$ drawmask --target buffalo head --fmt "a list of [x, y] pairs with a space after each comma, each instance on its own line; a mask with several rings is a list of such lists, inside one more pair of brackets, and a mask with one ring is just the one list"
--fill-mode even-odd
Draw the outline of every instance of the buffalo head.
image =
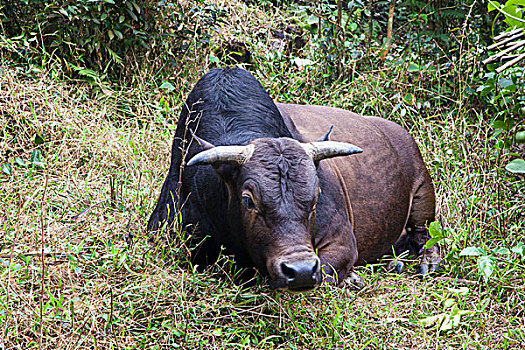
[[204, 150], [193, 157], [186, 165], [212, 165], [225, 181], [228, 192], [228, 219], [232, 237], [248, 254], [257, 268], [264, 274], [269, 274], [271, 287], [296, 291], [311, 289], [322, 281], [320, 261], [314, 249], [316, 206], [321, 192], [316, 168], [319, 161], [328, 158], [363, 152], [360, 148], [347, 143], [324, 141], [302, 143], [290, 138], [264, 138], [256, 139], [244, 146], [215, 146], [193, 135]]

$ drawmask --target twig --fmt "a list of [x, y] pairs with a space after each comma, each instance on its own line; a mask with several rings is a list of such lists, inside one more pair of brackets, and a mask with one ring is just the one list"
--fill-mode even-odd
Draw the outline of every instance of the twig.
[[501, 33], [495, 37], [494, 38], [495, 41], [499, 41], [497, 40], [504, 38], [508, 36], [510, 36], [523, 31], [523, 28], [519, 28], [508, 32], [505, 32]]
[[524, 53], [520, 55], [519, 55], [512, 60], [499, 67], [495, 70], [498, 74], [499, 73], [513, 65], [516, 64], [525, 58], [525, 53]]
[[342, 0], [338, 0], [337, 3], [337, 23], [339, 31], [341, 29], [342, 13]]
[[[43, 254], [44, 256], [48, 256], [57, 257], [67, 256], [68, 252], [46, 252], [42, 253], [41, 251], [31, 251], [33, 252], [24, 253], [20, 253], [20, 254], [12, 252], [8, 254], [4, 254], [0, 255], [0, 259], [14, 258], [24, 256], [24, 257], [31, 256], [40, 256]], [[79, 255], [87, 252], [85, 251], [81, 251], [73, 254]]]
[[[91, 211], [92, 209], [101, 204], [109, 200], [105, 199], [93, 205], [89, 206], [83, 210], [78, 214], [72, 217], [72, 221], [74, 222], [78, 220], [81, 217], [85, 215]], [[117, 202], [112, 199], [111, 197], [111, 202]], [[112, 190], [113, 192], [113, 189]]]
[[483, 61], [482, 60], [482, 64], [486, 65], [487, 64], [497, 60], [500, 57], [505, 55], [510, 52], [523, 46], [525, 46], [525, 42], [523, 42], [514, 45], [492, 56], [491, 56]]
[[13, 257], [12, 256], [14, 251], [15, 243], [17, 241], [17, 237], [23, 204], [23, 201], [19, 197], [19, 203], [17, 213], [17, 217], [15, 226], [15, 230], [13, 236], [13, 240], [9, 256], [8, 271], [7, 296], [6, 294], [6, 316], [4, 326], [4, 333], [2, 334], [7, 334], [8, 321], [9, 319], [11, 308], [9, 308], [10, 302], [10, 295], [9, 290], [11, 287], [12, 269], [11, 269]]
[[389, 8], [389, 12], [387, 28], [387, 37], [386, 41], [385, 48], [382, 53], [381, 58], [381, 59], [384, 63], [385, 60], [392, 43], [392, 38], [393, 20], [395, 4], [395, 0], [391, 0]]
[[45, 197], [47, 189], [48, 181], [48, 176], [46, 173], [44, 188], [42, 196], [40, 212], [41, 240], [41, 251], [42, 273], [41, 285], [40, 302], [40, 330], [39, 345], [42, 349], [43, 329], [43, 300], [44, 296], [45, 270], [45, 255], [44, 249], [45, 245], [44, 222], [43, 215], [44, 209]]
[[460, 279], [451, 277], [444, 276], [434, 277], [435, 280], [450, 281], [456, 282], [456, 284], [463, 284], [473, 286], [477, 285], [479, 283], [476, 281], [468, 280], [464, 279]]
[[505, 47], [510, 47], [517, 44], [521, 44], [525, 43], [525, 40], [518, 40], [520, 41], [511, 42], [506, 44]]
[[369, 0], [368, 8], [369, 8], [368, 28], [367, 48], [367, 55], [370, 55], [371, 47], [371, 43], [373, 31], [373, 24], [372, 20], [373, 16], [373, 8], [374, 0]]
[[[520, 33], [510, 37], [500, 42], [497, 42], [491, 45], [486, 48], [488, 50], [490, 50], [508, 43], [513, 41], [516, 39], [521, 37], [525, 33], [521, 32]], [[512, 45], [511, 43], [510, 45]]]

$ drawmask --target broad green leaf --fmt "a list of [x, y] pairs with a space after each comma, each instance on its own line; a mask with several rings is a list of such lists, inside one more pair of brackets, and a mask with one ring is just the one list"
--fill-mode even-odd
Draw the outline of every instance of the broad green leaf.
[[457, 314], [452, 316], [450, 315], [445, 315], [441, 324], [439, 328], [440, 331], [447, 331], [451, 330], [459, 325], [460, 321], [460, 317], [461, 318], [459, 314]]
[[503, 255], [508, 255], [510, 254], [510, 250], [506, 248], [502, 247], [499, 247], [492, 249], [492, 251], [494, 254]]
[[468, 287], [460, 287], [458, 288], [447, 288], [449, 291], [460, 296], [463, 296], [468, 294], [470, 290], [469, 289]]
[[114, 38], [115, 35], [114, 34], [112, 30], [110, 30], [109, 29], [108, 34], [110, 41]]
[[514, 85], [513, 81], [510, 79], [504, 78], [502, 78], [498, 80], [498, 85], [503, 88], [505, 88], [509, 86]]
[[432, 238], [426, 242], [425, 247], [426, 249], [430, 249], [432, 247], [442, 239], [442, 237], [437, 237], [439, 238]]
[[484, 255], [479, 257], [477, 261], [478, 269], [481, 275], [484, 277], [485, 281], [487, 281], [494, 271], [496, 267], [496, 262], [493, 256]]
[[417, 64], [411, 63], [410, 64], [408, 67], [408, 71], [411, 72], [416, 72], [420, 71], [420, 67]]
[[35, 168], [43, 168], [44, 166], [41, 154], [39, 150], [35, 150], [31, 152], [31, 154], [30, 159], [32, 167]]
[[449, 298], [443, 301], [443, 307], [447, 309], [452, 307], [452, 306], [456, 305], [456, 300], [452, 298]]
[[115, 29], [113, 29], [114, 34], [120, 39], [123, 39], [123, 35], [119, 30]]
[[219, 63], [220, 62], [218, 58], [216, 56], [210, 55], [210, 61], [215, 63]]
[[518, 131], [520, 132], [516, 132], [515, 137], [517, 143], [525, 143], [525, 131]]
[[512, 173], [525, 173], [525, 160], [521, 159], [514, 159], [505, 166], [506, 170]]
[[12, 166], [10, 164], [6, 163], [5, 162], [2, 166], [2, 171], [6, 174], [10, 176], [11, 174], [12, 176], [13, 171]]
[[174, 91], [175, 89], [175, 87], [169, 82], [165, 82], [167, 81], [163, 82], [159, 88], [162, 89], [166, 89], [170, 91]]
[[458, 254], [461, 256], [477, 256], [484, 255], [485, 253], [483, 249], [476, 247], [468, 247], [464, 249]]
[[35, 144], [40, 145], [44, 143], [44, 141], [42, 137], [40, 135], [36, 134], [35, 134], [35, 141], [34, 139]]
[[520, 243], [514, 247], [511, 248], [511, 251], [522, 256], [524, 256], [525, 254], [525, 245], [521, 243]]
[[18, 165], [23, 167], [27, 165], [24, 160], [20, 157], [16, 157], [14, 160], [17, 165], [18, 163]]
[[498, 2], [494, 1], [489, 1], [488, 6], [488, 12], [492, 11], [496, 9], [496, 6], [498, 6], [498, 9], [500, 4]]
[[431, 327], [441, 323], [441, 321], [445, 316], [445, 314], [440, 314], [438, 315], [426, 317], [422, 319], [419, 320], [420, 324], [424, 327]]
[[440, 224], [438, 221], [434, 221], [430, 223], [429, 228], [429, 234], [430, 234], [432, 238], [439, 238], [443, 237], [442, 233], [442, 229]]
[[507, 130], [508, 128], [508, 124], [501, 120], [496, 120], [492, 122], [492, 127], [495, 129], [500, 129]]

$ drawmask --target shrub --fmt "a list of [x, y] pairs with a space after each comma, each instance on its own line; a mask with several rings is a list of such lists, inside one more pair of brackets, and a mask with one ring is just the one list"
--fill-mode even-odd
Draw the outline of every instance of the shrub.
[[72, 1], [46, 0], [14, 0], [0, 7], [0, 17], [3, 24], [1, 35], [5, 46], [14, 58], [38, 64], [53, 58], [67, 71], [86, 73], [88, 69], [101, 74], [109, 74], [114, 78], [130, 71], [130, 63], [146, 58], [154, 59], [159, 56], [170, 57], [172, 65], [176, 65], [176, 57], [192, 47], [208, 43], [211, 31], [214, 30], [224, 12], [215, 5], [210, 5], [202, 0], [189, 1], [185, 3], [149, 0], [142, 1], [120, 0], [103, 0], [99, 1], [85, 0]]

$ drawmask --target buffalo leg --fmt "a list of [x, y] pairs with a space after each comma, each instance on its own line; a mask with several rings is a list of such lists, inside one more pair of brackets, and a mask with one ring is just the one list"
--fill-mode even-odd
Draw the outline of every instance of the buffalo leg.
[[331, 236], [328, 242], [319, 242], [318, 255], [320, 259], [324, 275], [324, 282], [329, 283], [337, 282], [339, 287], [347, 286], [353, 289], [360, 289], [364, 287], [364, 280], [351, 270], [357, 260], [358, 255], [355, 238], [352, 231], [346, 233], [338, 232], [338, 228], [334, 228], [335, 234]]
[[[416, 192], [413, 198], [409, 217], [406, 228], [394, 246], [394, 250], [397, 255], [408, 251], [409, 256], [421, 257], [420, 272], [423, 275], [434, 271], [439, 264], [440, 260], [439, 249], [437, 244], [427, 250], [425, 247], [426, 243], [430, 238], [428, 231], [428, 225], [435, 220], [435, 198], [433, 185], [427, 172], [423, 183]], [[397, 265], [393, 268], [398, 272], [402, 271], [402, 265]]]

